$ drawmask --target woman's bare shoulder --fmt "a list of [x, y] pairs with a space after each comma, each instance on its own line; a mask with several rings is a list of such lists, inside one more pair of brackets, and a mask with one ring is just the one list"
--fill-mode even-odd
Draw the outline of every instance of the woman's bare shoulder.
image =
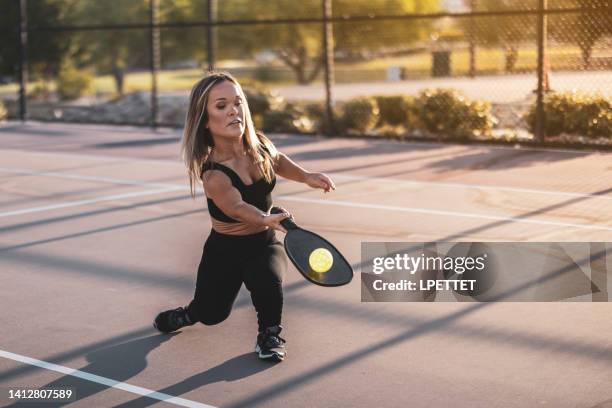
[[208, 195], [215, 195], [227, 190], [228, 189], [233, 187], [230, 178], [226, 174], [219, 170], [209, 169], [204, 172], [202, 177], [202, 181], [205, 189]]

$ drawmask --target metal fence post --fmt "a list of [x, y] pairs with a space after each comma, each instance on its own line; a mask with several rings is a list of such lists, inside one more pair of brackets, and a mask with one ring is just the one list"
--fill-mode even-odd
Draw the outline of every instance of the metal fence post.
[[156, 128], [157, 126], [158, 108], [158, 89], [157, 85], [158, 81], [158, 72], [160, 68], [160, 36], [158, 22], [159, 24], [159, 5], [158, 0], [150, 0], [150, 49], [151, 89], [151, 112], [150, 123], [151, 127]]
[[547, 17], [546, 13], [547, 5], [547, 0], [538, 0], [537, 42], [537, 72], [538, 78], [537, 89], [536, 112], [536, 116], [535, 137], [538, 142], [543, 143], [545, 138], [545, 128], [546, 120], [544, 108], [544, 84], [546, 51], [547, 31]]
[[322, 0], [323, 16], [323, 45], [322, 56], [324, 64], [324, 76], [326, 100], [326, 104], [325, 119], [327, 123], [326, 132], [329, 136], [336, 133], [333, 109], [333, 99], [332, 88], [334, 80], [334, 55], [333, 50], [334, 46], [333, 29], [333, 23], [329, 21], [332, 16], [332, 0]]
[[18, 29], [19, 39], [18, 43], [19, 63], [19, 79], [20, 85], [19, 89], [20, 119], [24, 122], [27, 118], [27, 102], [26, 98], [28, 75], [28, 54], [27, 50], [28, 46], [27, 8], [27, 4], [26, 0], [19, 0], [18, 15]]
[[[476, 74], [476, 40], [476, 36], [474, 32], [475, 28], [473, 27], [477, 24], [476, 19], [470, 19], [470, 27], [467, 34], [468, 38], [469, 46], [469, 69], [468, 74], [470, 78], [474, 78]], [[476, 0], [470, 0], [469, 2], [470, 12], [472, 13], [476, 11]]]
[[589, 244], [590, 254], [590, 259], [591, 279], [592, 283], [598, 290], [593, 290], [592, 297], [592, 302], [609, 302], [608, 291], [608, 285], [607, 272], [609, 269], [607, 262], [608, 254], [606, 254], [607, 248], [607, 243], [603, 242], [593, 242]]
[[212, 71], [215, 69], [215, 62], [216, 29], [214, 25], [216, 21], [217, 4], [217, 0], [207, 0], [207, 47], [208, 69]]

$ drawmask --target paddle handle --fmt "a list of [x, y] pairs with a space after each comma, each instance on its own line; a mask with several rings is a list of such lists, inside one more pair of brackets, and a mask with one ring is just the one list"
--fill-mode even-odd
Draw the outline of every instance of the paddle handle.
[[[299, 228], [295, 222], [294, 222], [292, 217], [285, 219], [281, 221], [281, 225], [287, 230], [297, 229]], [[285, 211], [278, 207], [272, 207], [270, 211], [270, 214], [279, 214], [284, 212]]]

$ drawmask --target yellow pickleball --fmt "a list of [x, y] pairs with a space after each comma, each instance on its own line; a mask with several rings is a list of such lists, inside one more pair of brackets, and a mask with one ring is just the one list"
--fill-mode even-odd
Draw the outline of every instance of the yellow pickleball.
[[312, 269], [316, 272], [320, 273], [324, 273], [330, 270], [333, 264], [333, 257], [332, 253], [328, 250], [324, 248], [317, 248], [310, 253], [309, 260], [309, 264]]

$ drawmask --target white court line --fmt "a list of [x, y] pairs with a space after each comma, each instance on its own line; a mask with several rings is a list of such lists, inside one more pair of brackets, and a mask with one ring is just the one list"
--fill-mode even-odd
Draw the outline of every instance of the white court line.
[[51, 363], [2, 350], [0, 350], [0, 357], [49, 370], [75, 377], [88, 381], [108, 386], [114, 388], [179, 406], [201, 408], [216, 408], [213, 406], [159, 392], [100, 376], [75, 369]]
[[451, 188], [459, 188], [483, 190], [490, 190], [514, 192], [559, 196], [563, 196], [577, 198], [586, 198], [597, 199], [612, 200], [612, 196], [607, 196], [588, 193], [577, 193], [548, 190], [544, 190], [487, 185], [460, 183], [453, 183], [429, 181], [422, 181], [380, 177], [358, 176], [341, 173], [326, 173], [338, 178], [343, 178], [349, 180], [356, 180], [382, 182], [403, 184], [446, 187]]
[[[457, 143], [441, 143], [419, 140], [412, 141], [376, 140], [356, 138], [345, 138], [335, 139], [343, 141], [359, 141], [368, 142], [374, 145], [399, 145], [406, 146], [413, 144], [424, 146], [449, 147], [471, 147], [484, 148], [492, 150], [506, 150], [539, 151], [557, 153], [569, 153], [587, 155], [600, 153], [600, 151], [594, 150], [563, 149], [559, 148], [528, 146], [506, 146], [482, 143], [482, 144], [475, 143], [468, 145]], [[117, 131], [117, 127], [127, 134], [126, 130], [134, 131], [134, 133], [143, 133], [148, 132], [146, 128], [123, 125], [118, 126], [114, 125], [80, 124], [43, 123], [34, 121], [30, 121], [25, 125], [33, 128], [40, 127], [49, 127], [62, 130], [70, 130], [72, 125], [75, 128], [85, 128], [85, 130], [99, 132], [110, 132]], [[307, 136], [279, 135], [275, 137], [286, 139], [306, 138]], [[181, 129], [177, 132], [171, 131], [175, 128], [159, 128], [169, 130], [167, 134], [172, 135], [176, 135], [179, 140], [181, 136]], [[331, 139], [323, 137], [318, 137], [319, 142], [333, 141]], [[19, 122], [12, 121], [7, 123], [7, 126], [12, 126]], [[12, 129], [13, 132], [18, 133], [20, 129]], [[27, 126], [25, 130], [27, 132]]]
[[[396, 211], [439, 215], [493, 220], [568, 227], [584, 229], [591, 229], [612, 231], [612, 227], [596, 225], [579, 224], [531, 219], [520, 217], [509, 217], [429, 209], [357, 203], [348, 201], [326, 200], [292, 197], [280, 195], [276, 198], [292, 201], [315, 203], [326, 205], [341, 205], [356, 208], [362, 208], [381, 209], [389, 211]], [[494, 186], [433, 182], [349, 175], [341, 173], [328, 173], [334, 176], [349, 179], [382, 182], [402, 183], [426, 185], [434, 185], [455, 188], [467, 188], [497, 190], [552, 195], [597, 199], [612, 199], [611, 197], [580, 193], [574, 193], [529, 189]], [[71, 202], [48, 206], [13, 211], [0, 214], [0, 218], [16, 215], [77, 206], [123, 198], [162, 193], [170, 191], [183, 190], [184, 186], [176, 184], [163, 184], [166, 188], [158, 190], [152, 190], [112, 196], [101, 197], [94, 199]], [[87, 176], [72, 175], [67, 173], [52, 173], [54, 177], [78, 178]], [[103, 181], [114, 182], [129, 182], [125, 180], [104, 178]]]
[[[596, 225], [566, 223], [533, 219], [529, 219], [521, 217], [509, 217], [479, 214], [419, 208], [392, 206], [362, 203], [347, 201], [314, 199], [302, 197], [287, 196], [279, 195], [276, 199], [291, 201], [313, 203], [324, 205], [329, 205], [344, 206], [354, 208], [378, 209], [383, 210], [426, 214], [492, 220], [555, 226], [612, 231], [612, 227]], [[185, 187], [178, 185], [168, 185], [172, 187], [162, 189], [137, 192], [115, 195], [101, 197], [93, 199], [76, 201], [41, 207], [32, 208], [0, 213], [0, 218], [17, 215], [85, 205], [100, 202], [133, 197], [155, 194], [159, 194], [172, 191], [182, 190]]]
[[11, 211], [8, 212], [0, 213], [0, 218], [31, 213], [53, 210], [57, 209], [73, 207], [97, 203], [101, 202], [127, 198], [158, 194], [185, 189], [183, 187], [174, 187], [170, 188], [166, 188], [162, 189], [141, 191], [100, 197], [92, 199], [75, 201], [52, 205]]
[[375, 144], [387, 145], [391, 143], [399, 144], [404, 143], [408, 143], [425, 146], [433, 146], [442, 148], [445, 147], [462, 147], [468, 149], [472, 147], [477, 148], [495, 150], [529, 151], [557, 153], [568, 154], [566, 153], [587, 155], [600, 154], [603, 152], [594, 149], [590, 150], [586, 149], [582, 150], [573, 149], [551, 148], [530, 146], [522, 145], [505, 146], [483, 143], [481, 144], [476, 142], [471, 144], [462, 144], [458, 142], [454, 143], [440, 143], [424, 141], [419, 140], [402, 142], [381, 140], [382, 141], [373, 141], [372, 144], [377, 145]]
[[0, 153], [4, 153], [11, 154], [16, 152], [38, 156], [54, 156], [62, 158], [81, 158], [94, 160], [98, 162], [121, 163], [133, 163], [156, 164], [172, 165], [173, 166], [180, 165], [185, 166], [178, 156], [176, 160], [152, 159], [145, 159], [136, 157], [122, 156], [95, 155], [91, 154], [77, 154], [60, 152], [42, 151], [35, 151], [19, 149], [0, 149]]
[[[532, 224], [569, 227], [583, 229], [590, 229], [612, 231], [612, 227], [607, 226], [569, 223], [531, 219], [520, 217], [509, 217], [459, 212], [418, 208], [359, 203], [348, 201], [314, 199], [302, 197], [288, 196], [279, 195], [275, 197], [280, 200], [309, 203], [324, 205], [343, 206], [353, 208], [361, 208], [414, 213], [460, 217], [464, 218], [483, 219], [499, 221], [507, 221]], [[178, 187], [171, 189], [163, 189], [129, 193], [118, 195], [101, 197], [94, 199], [71, 202], [48, 206], [12, 211], [10, 212], [0, 213], [0, 218], [5, 217], [62, 208], [72, 207], [100, 202], [132, 197], [163, 193], [183, 189], [183, 187]]]
[[[459, 188], [496, 191], [503, 191], [545, 195], [608, 200], [612, 200], [612, 196], [597, 195], [590, 193], [576, 193], [551, 190], [545, 190], [520, 188], [490, 185], [484, 185], [461, 183], [454, 183], [412, 180], [382, 177], [352, 175], [343, 173], [327, 172], [328, 175], [349, 180], [355, 180], [402, 184]], [[4, 172], [20, 174], [26, 174], [71, 179], [106, 182], [110, 183], [154, 187], [166, 187], [170, 188], [174, 187], [179, 188], [180, 184], [156, 183], [151, 183], [134, 180], [127, 180], [111, 178], [91, 176], [86, 176], [66, 173], [50, 172], [39, 172], [15, 168], [4, 168], [0, 167], [0, 172]], [[150, 163], [150, 160], [141, 160], [134, 158], [125, 161], [130, 162], [135, 162]], [[91, 157], [86, 155], [70, 155], [73, 156]], [[178, 163], [170, 162], [164, 163], [176, 165]]]
[[0, 172], [15, 174], [41, 176], [80, 180], [89, 181], [104, 182], [122, 185], [130, 185], [146, 187], [165, 188], [174, 188], [179, 185], [173, 184], [152, 183], [136, 180], [130, 180], [93, 176], [89, 176], [74, 174], [54, 172], [42, 172], [16, 168], [10, 168], [0, 167]]
[[568, 227], [583, 229], [588, 229], [612, 231], [612, 226], [565, 223], [560, 222], [531, 219], [520, 217], [509, 217], [448, 211], [420, 208], [404, 207], [351, 202], [349, 201], [329, 200], [313, 199], [301, 197], [285, 196], [280, 195], [275, 198], [282, 200], [307, 203], [314, 203], [322, 205], [341, 206], [355, 208], [374, 209], [379, 210], [438, 215], [480, 219], [485, 219], [499, 221], [506, 221], [522, 223]]

